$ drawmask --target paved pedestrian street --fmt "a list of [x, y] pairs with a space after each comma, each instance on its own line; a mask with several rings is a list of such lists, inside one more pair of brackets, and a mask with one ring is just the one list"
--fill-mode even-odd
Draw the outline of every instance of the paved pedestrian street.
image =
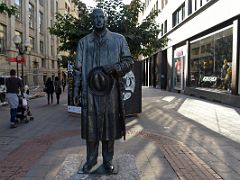
[[[123, 154], [128, 154], [135, 157], [135, 162], [141, 179], [152, 180], [166, 180], [187, 179], [191, 180], [214, 179], [240, 180], [240, 109], [180, 94], [168, 92], [152, 88], [142, 87], [142, 113], [126, 118], [127, 130], [127, 135], [126, 140], [118, 140], [115, 144], [115, 155], [120, 156]], [[13, 179], [32, 180], [49, 179], [54, 179], [60, 171], [67, 156], [86, 156], [85, 143], [80, 136], [80, 117], [67, 113], [67, 95], [64, 91], [58, 106], [55, 102], [48, 106], [46, 97], [42, 97], [30, 100], [30, 107], [35, 119], [26, 124], [21, 124], [15, 129], [9, 129], [9, 106], [4, 106], [0, 107], [0, 180]], [[101, 154], [101, 148], [99, 148], [99, 154]]]

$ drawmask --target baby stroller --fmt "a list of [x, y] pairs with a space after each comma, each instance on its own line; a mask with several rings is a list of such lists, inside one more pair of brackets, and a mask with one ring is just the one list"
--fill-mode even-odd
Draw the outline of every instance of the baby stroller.
[[22, 95], [18, 95], [19, 103], [17, 109], [17, 111], [16, 118], [19, 123], [22, 122], [28, 123], [29, 121], [27, 117], [28, 111], [27, 113], [28, 105], [26, 98]]
[[19, 101], [19, 105], [18, 103], [16, 118], [19, 123], [22, 122], [28, 123], [30, 119], [31, 120], [33, 120], [34, 119], [30, 111], [28, 101], [28, 93], [30, 91], [25, 89], [25, 92], [23, 94], [19, 95], [18, 94]]

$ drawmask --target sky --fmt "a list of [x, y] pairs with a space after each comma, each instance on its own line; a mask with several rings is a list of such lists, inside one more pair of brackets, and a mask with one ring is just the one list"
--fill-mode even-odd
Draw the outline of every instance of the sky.
[[[95, 2], [92, 0], [80, 0], [88, 6], [90, 6], [94, 7], [95, 6]], [[132, 1], [130, 0], [123, 0], [123, 1], [124, 4], [128, 4]]]

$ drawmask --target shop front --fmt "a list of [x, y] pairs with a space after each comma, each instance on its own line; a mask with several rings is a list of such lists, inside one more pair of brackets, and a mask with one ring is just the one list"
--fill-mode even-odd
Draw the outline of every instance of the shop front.
[[239, 27], [238, 20], [235, 20], [227, 26], [219, 28], [199, 38], [195, 39], [189, 41], [188, 72], [187, 85], [185, 89], [185, 94], [193, 95], [197, 97], [204, 98], [218, 102], [235, 106], [240, 107], [240, 97], [238, 93], [239, 89], [239, 82], [237, 81], [239, 78], [239, 66], [238, 68], [239, 60], [239, 47], [238, 43], [239, 31], [238, 32]]
[[190, 87], [196, 87], [204, 89], [209, 89], [222, 92], [231, 94], [232, 72], [232, 60], [233, 38], [233, 27], [227, 27], [204, 37], [190, 42], [190, 53], [189, 64], [190, 62], [189, 70], [190, 76], [189, 74], [190, 79], [189, 83]]

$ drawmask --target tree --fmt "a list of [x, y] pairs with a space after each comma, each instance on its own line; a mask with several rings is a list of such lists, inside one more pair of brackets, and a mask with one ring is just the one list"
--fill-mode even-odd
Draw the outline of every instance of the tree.
[[[141, 24], [138, 23], [138, 15], [142, 12], [144, 8], [144, 4], [139, 0], [134, 0], [128, 5], [123, 4], [122, 0], [95, 0], [97, 3], [97, 7], [104, 9], [108, 16], [108, 28], [110, 31], [117, 32], [125, 36], [128, 42], [130, 50], [134, 58], [137, 59], [141, 55], [145, 56], [149, 56], [157, 50], [166, 44], [167, 40], [161, 40], [157, 37], [161, 31], [158, 24], [155, 21], [155, 19], [160, 12], [157, 10], [153, 11], [143, 20]], [[71, 57], [75, 55], [78, 40], [86, 35], [92, 31], [92, 28], [90, 18], [90, 14], [93, 8], [91, 7], [86, 7], [86, 5], [79, 0], [74, 0], [74, 3], [78, 6], [79, 14], [79, 18], [75, 18], [71, 15], [67, 14], [63, 15], [57, 14], [56, 18], [57, 20], [53, 27], [49, 28], [51, 34], [53, 34], [60, 38], [61, 45], [59, 50], [68, 51]]]
[[2, 13], [6, 12], [10, 18], [11, 15], [15, 15], [17, 11], [17, 8], [15, 6], [11, 5], [10, 7], [8, 6], [4, 3], [0, 3], [0, 13]]

